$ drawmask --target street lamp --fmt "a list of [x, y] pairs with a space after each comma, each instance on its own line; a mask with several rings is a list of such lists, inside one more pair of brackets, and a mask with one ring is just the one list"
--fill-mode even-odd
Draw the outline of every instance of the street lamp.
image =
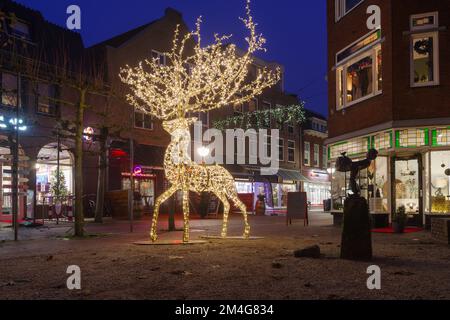
[[202, 157], [202, 164], [205, 164], [205, 158], [209, 155], [210, 151], [208, 147], [202, 146], [197, 149], [198, 154]]

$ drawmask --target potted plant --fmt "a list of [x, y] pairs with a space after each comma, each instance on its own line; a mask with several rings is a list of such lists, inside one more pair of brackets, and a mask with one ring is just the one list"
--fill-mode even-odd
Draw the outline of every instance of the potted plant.
[[407, 221], [406, 207], [403, 205], [397, 209], [393, 216], [392, 225], [393, 228], [395, 233], [404, 233], [405, 226]]
[[256, 215], [261, 215], [261, 216], [265, 215], [266, 208], [265, 203], [265, 198], [266, 198], [264, 194], [260, 194], [256, 197], [258, 198], [256, 205], [255, 212]]

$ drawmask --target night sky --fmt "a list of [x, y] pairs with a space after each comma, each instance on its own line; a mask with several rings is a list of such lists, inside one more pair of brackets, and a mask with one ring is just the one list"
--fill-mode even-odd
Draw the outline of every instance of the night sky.
[[[270, 61], [276, 61], [284, 65], [286, 69], [285, 85], [288, 92], [297, 94], [308, 103], [306, 107], [327, 115], [326, 50], [326, 0], [309, 1], [301, 0], [252, 0], [253, 15], [259, 26], [259, 30], [268, 40], [267, 46], [268, 52], [258, 56]], [[192, 28], [198, 15], [203, 15], [203, 36], [205, 40], [211, 39], [214, 32], [234, 35], [232, 41], [243, 47], [243, 38], [246, 34], [243, 25], [237, 18], [245, 16], [245, 0], [113, 0], [45, 0], [16, 0], [29, 7], [41, 11], [47, 20], [65, 27], [67, 18], [66, 9], [71, 4], [80, 5], [82, 13], [82, 27], [81, 34], [87, 47], [154, 20], [164, 15], [164, 9], [169, 6], [181, 12], [187, 24]]]

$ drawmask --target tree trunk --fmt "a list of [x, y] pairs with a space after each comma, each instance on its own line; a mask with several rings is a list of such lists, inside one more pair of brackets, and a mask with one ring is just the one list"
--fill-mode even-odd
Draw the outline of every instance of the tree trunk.
[[84, 223], [83, 200], [83, 151], [84, 111], [86, 104], [86, 89], [81, 89], [79, 93], [80, 93], [80, 99], [77, 112], [76, 125], [75, 150], [75, 226], [74, 228], [76, 237], [84, 237]]
[[107, 150], [108, 128], [105, 127], [101, 129], [100, 142], [99, 166], [98, 171], [97, 194], [96, 196], [95, 223], [103, 223], [104, 209], [105, 192], [106, 182], [106, 173], [108, 166], [107, 160], [108, 154]]

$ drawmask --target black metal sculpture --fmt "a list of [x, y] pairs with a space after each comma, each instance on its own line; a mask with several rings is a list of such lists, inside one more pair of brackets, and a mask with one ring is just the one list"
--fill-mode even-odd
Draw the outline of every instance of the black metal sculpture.
[[357, 183], [356, 180], [360, 171], [368, 168], [371, 164], [378, 156], [378, 151], [372, 148], [367, 154], [366, 159], [360, 161], [354, 162], [345, 154], [347, 153], [342, 153], [342, 156], [337, 159], [335, 168], [339, 172], [351, 172], [349, 186], [354, 195], [360, 196], [361, 189]]

